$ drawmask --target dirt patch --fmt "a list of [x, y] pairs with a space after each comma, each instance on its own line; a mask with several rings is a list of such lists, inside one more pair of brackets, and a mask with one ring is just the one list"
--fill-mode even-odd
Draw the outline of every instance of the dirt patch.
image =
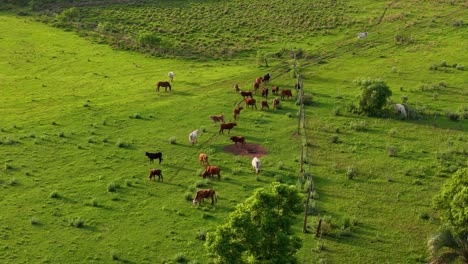
[[267, 149], [260, 145], [256, 144], [245, 144], [242, 148], [240, 144], [236, 146], [235, 144], [224, 147], [224, 151], [235, 155], [249, 156], [253, 158], [253, 157], [257, 157], [259, 158], [268, 154]]

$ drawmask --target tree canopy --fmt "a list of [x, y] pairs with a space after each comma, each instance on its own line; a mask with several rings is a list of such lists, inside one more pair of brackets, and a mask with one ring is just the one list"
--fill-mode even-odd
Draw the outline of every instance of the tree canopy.
[[388, 98], [392, 95], [392, 91], [389, 88], [385, 82], [379, 79], [366, 78], [364, 79], [358, 79], [353, 82], [361, 89], [361, 93], [359, 96], [359, 112], [363, 113], [370, 116], [374, 116], [379, 114], [387, 102]]
[[296, 215], [303, 211], [302, 199], [296, 187], [274, 182], [270, 186], [256, 190], [252, 196], [248, 198], [245, 202], [238, 205], [235, 211], [230, 214], [228, 222], [218, 227], [215, 232], [211, 232], [207, 234], [207, 240], [205, 245], [210, 253], [218, 263], [243, 263], [249, 260], [258, 263], [296, 263], [294, 255], [302, 245], [302, 241], [296, 236], [292, 235], [291, 225]]

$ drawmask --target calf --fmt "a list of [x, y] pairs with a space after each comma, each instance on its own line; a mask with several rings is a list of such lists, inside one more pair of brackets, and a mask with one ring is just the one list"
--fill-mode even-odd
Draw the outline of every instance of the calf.
[[252, 98], [246, 98], [245, 101], [247, 109], [250, 105], [252, 107], [252, 111], [253, 109], [254, 105], [256, 110], [257, 109], [256, 102], [256, 100]]
[[216, 166], [207, 166], [202, 174], [202, 177], [205, 178], [208, 176], [210, 176], [217, 175], [219, 180], [220, 178], [220, 168]]
[[279, 87], [277, 86], [273, 86], [272, 89], [272, 93], [277, 95], [279, 91]]
[[236, 146], [237, 146], [237, 143], [240, 143], [241, 145], [241, 147], [243, 147], [245, 143], [245, 138], [242, 136], [234, 136], [230, 137], [230, 140], [233, 141]]
[[233, 114], [234, 112], [234, 119], [238, 119], [236, 118], [238, 117], [240, 113], [243, 108], [244, 107], [239, 106], [238, 107], [234, 109]]
[[291, 90], [287, 89], [289, 90], [281, 90], [281, 98], [283, 101], [285, 97], [289, 99], [292, 97], [292, 93]]
[[146, 152], [145, 155], [150, 159], [150, 163], [153, 163], [154, 159], [159, 159], [159, 164], [161, 164], [162, 158], [162, 154], [161, 152], [153, 153]]
[[278, 109], [280, 102], [281, 101], [277, 98], [274, 98], [272, 102], [273, 106], [273, 109]]
[[158, 176], [158, 181], [163, 179], [162, 171], [159, 169], [151, 169], [150, 172], [149, 176], [149, 180], [155, 180], [155, 177]]
[[201, 164], [201, 165], [206, 166], [209, 164], [208, 161], [208, 156], [206, 154], [202, 153], [199, 156], [199, 160]]
[[230, 130], [235, 126], [237, 126], [237, 124], [235, 123], [225, 123], [220, 125], [220, 129], [219, 134], [224, 134], [224, 130], [228, 130], [228, 134], [230, 134]]
[[261, 102], [261, 110], [265, 109], [263, 108], [269, 109], [269, 106], [267, 101], [265, 100]]

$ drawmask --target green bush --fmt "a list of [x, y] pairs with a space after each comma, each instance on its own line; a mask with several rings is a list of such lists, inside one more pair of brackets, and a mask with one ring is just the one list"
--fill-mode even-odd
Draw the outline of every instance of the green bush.
[[108, 192], [116, 192], [117, 190], [117, 185], [114, 183], [112, 182], [108, 184], [107, 187]]
[[176, 144], [176, 138], [177, 137], [173, 136], [169, 139], [170, 144]]
[[49, 195], [50, 198], [59, 198], [59, 196], [58, 191], [52, 191]]
[[383, 108], [392, 94], [392, 92], [386, 83], [379, 79], [365, 78], [363, 79], [357, 79], [353, 82], [361, 89], [361, 93], [359, 96], [359, 112], [371, 116], [375, 116], [380, 114]]
[[69, 225], [72, 226], [79, 228], [84, 227], [85, 221], [80, 217], [73, 217], [69, 219]]
[[349, 180], [352, 180], [356, 175], [357, 177], [358, 172], [357, 174], [357, 169], [353, 166], [349, 166], [347, 167], [346, 176], [347, 176]]

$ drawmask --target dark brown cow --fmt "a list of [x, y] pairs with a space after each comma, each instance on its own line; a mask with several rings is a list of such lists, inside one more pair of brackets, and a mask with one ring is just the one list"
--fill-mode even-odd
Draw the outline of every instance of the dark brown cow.
[[273, 86], [272, 89], [272, 93], [274, 94], [278, 94], [279, 90], [279, 87], [277, 86]]
[[245, 101], [247, 109], [250, 105], [252, 107], [252, 111], [253, 109], [254, 105], [256, 110], [257, 109], [256, 102], [256, 100], [252, 98], [246, 98]]
[[264, 75], [262, 82], [267, 83], [268, 83], [271, 77], [271, 74], [270, 73], [266, 73], [268, 74]]
[[240, 143], [241, 145], [241, 147], [243, 147], [245, 143], [245, 138], [242, 136], [234, 136], [230, 137], [230, 140], [233, 141], [236, 146], [237, 146], [237, 143]]
[[263, 108], [269, 109], [269, 106], [267, 101], [265, 100], [261, 102], [261, 110], [265, 109]]
[[292, 96], [292, 94], [291, 90], [287, 89], [289, 90], [281, 90], [281, 98], [283, 101], [286, 96], [289, 100]]
[[272, 102], [273, 106], [273, 109], [278, 109], [280, 102], [281, 101], [277, 98], [274, 98]]
[[163, 179], [162, 171], [159, 169], [151, 169], [150, 172], [149, 176], [149, 180], [155, 180], [155, 177], [158, 176], [158, 181]]
[[224, 130], [228, 130], [228, 134], [229, 134], [231, 129], [235, 126], [237, 126], [237, 124], [235, 123], [224, 123], [226, 124], [221, 124], [220, 127], [219, 134], [224, 134]]
[[242, 96], [245, 98], [246, 97], [251, 97], [252, 99], [252, 92], [250, 91], [241, 91], [240, 94]]
[[200, 206], [204, 199], [205, 198], [211, 198], [211, 205], [214, 205], [215, 201], [217, 200], [215, 191], [212, 189], [204, 189], [197, 191], [197, 193], [195, 199], [193, 199], [193, 205], [195, 205], [198, 203]]
[[253, 85], [253, 89], [255, 93], [259, 88], [261, 83], [261, 82], [255, 82]]
[[166, 92], [168, 87], [170, 92], [171, 90], [171, 86], [169, 82], [165, 81], [160, 81], [162, 82], [158, 82], [156, 85], [157, 92], [159, 92], [160, 88], [160, 87], [164, 87], [165, 88], [165, 92]]
[[238, 119], [236, 118], [238, 117], [240, 113], [243, 108], [244, 107], [239, 106], [238, 107], [234, 109], [233, 114], [234, 112], [234, 119]]
[[220, 178], [220, 168], [217, 166], [207, 166], [202, 174], [202, 177], [205, 178], [208, 176], [212, 177], [213, 175], [217, 175], [219, 180]]
[[269, 91], [270, 90], [266, 87], [263, 87], [262, 90], [261, 95], [267, 99]]
[[162, 158], [162, 154], [161, 152], [153, 153], [146, 152], [145, 155], [150, 159], [150, 163], [153, 163], [154, 159], [159, 159], [159, 164], [161, 164]]
[[201, 165], [205, 166], [209, 165], [208, 158], [208, 156], [206, 154], [202, 153], [200, 153], [199, 156], [199, 160], [201, 164]]
[[235, 83], [234, 88], [235, 93], [241, 92], [240, 91], [238, 84], [236, 84]]

